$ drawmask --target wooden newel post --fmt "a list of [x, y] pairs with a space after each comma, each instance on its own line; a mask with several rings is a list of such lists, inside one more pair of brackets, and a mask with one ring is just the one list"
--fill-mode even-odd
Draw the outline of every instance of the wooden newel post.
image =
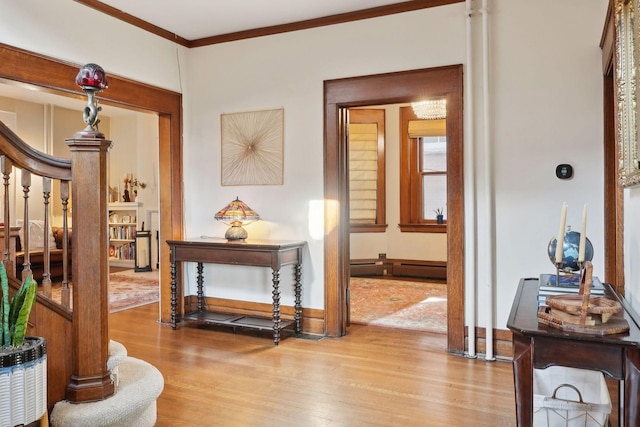
[[102, 400], [114, 394], [114, 385], [107, 367], [109, 337], [108, 332], [109, 301], [108, 292], [109, 269], [108, 258], [107, 156], [112, 143], [100, 132], [85, 129], [65, 141], [70, 148], [73, 179], [72, 184], [72, 232], [73, 329], [74, 349], [72, 375], [66, 391], [66, 399], [72, 402], [85, 402]]

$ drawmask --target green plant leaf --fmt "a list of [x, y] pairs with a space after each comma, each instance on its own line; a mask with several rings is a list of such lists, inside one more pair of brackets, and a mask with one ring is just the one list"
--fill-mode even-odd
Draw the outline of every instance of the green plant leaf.
[[0, 345], [3, 347], [8, 347], [11, 341], [9, 331], [9, 317], [10, 311], [8, 287], [8, 281], [6, 271], [4, 264], [0, 261], [0, 280], [2, 291], [2, 304], [0, 307], [1, 322], [0, 337]]
[[12, 338], [12, 346], [17, 347], [23, 344], [28, 322], [29, 315], [37, 294], [37, 283], [30, 275], [22, 284], [20, 290], [25, 289], [22, 296], [22, 302], [18, 307], [18, 314], [14, 326], [14, 330]]
[[9, 333], [10, 337], [13, 337], [17, 320], [27, 292], [27, 280], [32, 277], [30, 275], [21, 285], [13, 297], [10, 303], [9, 316]]

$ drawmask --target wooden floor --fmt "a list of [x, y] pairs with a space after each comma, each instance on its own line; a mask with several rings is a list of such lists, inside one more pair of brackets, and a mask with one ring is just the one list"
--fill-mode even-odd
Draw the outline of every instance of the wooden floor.
[[176, 330], [157, 322], [158, 304], [154, 304], [110, 314], [110, 337], [126, 346], [129, 355], [145, 360], [158, 368], [164, 376], [165, 388], [158, 401], [158, 426], [264, 426], [299, 427], [322, 426], [340, 427], [373, 426], [515, 426], [515, 405], [511, 363], [477, 360], [446, 354], [445, 335], [396, 330], [357, 325], [350, 327], [346, 337], [315, 339], [287, 337], [276, 348], [270, 336], [251, 333], [183, 327]]

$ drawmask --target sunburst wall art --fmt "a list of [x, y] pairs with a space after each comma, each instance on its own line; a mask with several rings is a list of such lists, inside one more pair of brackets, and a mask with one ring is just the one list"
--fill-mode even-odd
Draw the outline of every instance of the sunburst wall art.
[[237, 113], [227, 113], [221, 115], [221, 161], [222, 165], [221, 178], [223, 186], [242, 185], [283, 185], [283, 127], [284, 109], [279, 109]]

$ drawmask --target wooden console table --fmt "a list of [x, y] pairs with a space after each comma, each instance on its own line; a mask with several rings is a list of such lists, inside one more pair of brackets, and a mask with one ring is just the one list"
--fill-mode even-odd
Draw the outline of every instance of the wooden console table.
[[538, 278], [521, 279], [507, 324], [508, 328], [513, 332], [513, 344], [514, 352], [513, 361], [517, 424], [520, 427], [530, 427], [533, 422], [533, 369], [556, 365], [601, 371], [608, 377], [624, 381], [623, 394], [623, 411], [618, 419], [624, 420], [624, 426], [640, 426], [640, 318], [629, 306], [626, 301], [618, 297], [610, 286], [606, 285], [606, 297], [619, 301], [624, 307], [624, 316], [630, 327], [629, 332], [615, 335], [595, 336], [579, 333], [568, 332], [538, 323], [537, 310]]
[[[197, 238], [186, 240], [169, 240], [171, 267], [171, 325], [174, 330], [180, 321], [230, 326], [273, 331], [274, 344], [278, 346], [281, 330], [293, 324], [295, 334], [301, 334], [301, 273], [302, 251], [307, 242], [298, 241], [251, 240], [232, 242], [225, 239]], [[205, 302], [203, 268], [204, 263], [267, 267], [272, 269], [273, 301], [273, 313], [271, 319], [227, 313], [218, 313], [207, 310]], [[183, 304], [178, 304], [178, 297], [182, 298], [184, 287], [178, 274], [178, 263], [193, 262], [197, 263], [197, 310], [183, 314]], [[280, 314], [280, 268], [286, 265], [294, 265], [295, 316], [293, 320], [282, 320]]]

